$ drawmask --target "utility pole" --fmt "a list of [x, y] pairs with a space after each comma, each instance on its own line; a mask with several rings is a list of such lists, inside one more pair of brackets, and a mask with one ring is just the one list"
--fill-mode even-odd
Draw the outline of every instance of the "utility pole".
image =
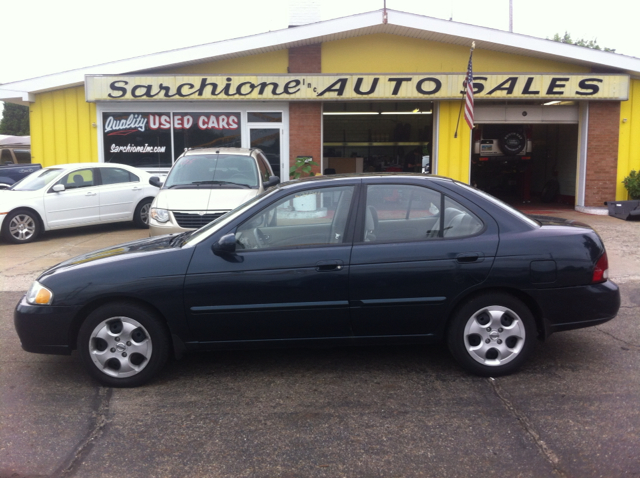
[[509, 32], [513, 33], [513, 0], [509, 0]]

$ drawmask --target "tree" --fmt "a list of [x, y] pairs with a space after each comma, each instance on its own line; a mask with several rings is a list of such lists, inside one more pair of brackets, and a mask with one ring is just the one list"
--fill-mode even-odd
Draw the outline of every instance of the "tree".
[[9, 103], [5, 103], [2, 118], [0, 121], [0, 134], [22, 136], [30, 135], [29, 116], [29, 108], [26, 106]]
[[553, 36], [553, 41], [575, 45], [593, 49], [598, 50], [602, 50], [606, 52], [615, 52], [615, 49], [605, 48], [601, 48], [597, 43], [597, 39], [589, 40], [583, 39], [573, 40], [568, 32], [565, 31], [565, 35], [561, 36], [557, 33]]

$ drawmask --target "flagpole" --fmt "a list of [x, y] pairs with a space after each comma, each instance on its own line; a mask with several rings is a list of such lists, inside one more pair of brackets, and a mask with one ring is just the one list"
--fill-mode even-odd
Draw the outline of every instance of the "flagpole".
[[[454, 138], [457, 138], [458, 131], [461, 114], [464, 103], [465, 104], [464, 100], [467, 93], [468, 81], [467, 83], [466, 78], [464, 84], [464, 89], [462, 93], [460, 108], [458, 117], [456, 125], [456, 129], [454, 134]], [[473, 52], [475, 48], [475, 41], [473, 41], [471, 46], [470, 53], [469, 65], [471, 65], [471, 63]], [[469, 73], [470, 69], [467, 73], [468, 75]]]

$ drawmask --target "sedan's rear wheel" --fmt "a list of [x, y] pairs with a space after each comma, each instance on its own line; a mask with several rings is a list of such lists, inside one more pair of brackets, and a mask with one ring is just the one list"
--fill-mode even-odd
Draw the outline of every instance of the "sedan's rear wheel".
[[536, 328], [534, 319], [529, 309], [519, 300], [507, 294], [495, 293], [477, 296], [466, 303], [455, 312], [448, 334], [448, 343], [451, 353], [464, 368], [476, 374], [484, 376], [498, 376], [514, 372], [529, 356], [535, 345]]
[[9, 214], [4, 221], [2, 226], [2, 235], [6, 241], [16, 244], [29, 243], [36, 239], [40, 232], [41, 228], [38, 216], [34, 212], [26, 210], [19, 210]]
[[154, 377], [166, 362], [169, 352], [169, 340], [166, 328], [157, 316], [144, 308], [123, 302], [102, 306], [90, 314], [82, 325], [78, 338], [78, 349], [84, 365], [92, 376], [106, 386], [119, 387], [128, 387], [139, 386]]

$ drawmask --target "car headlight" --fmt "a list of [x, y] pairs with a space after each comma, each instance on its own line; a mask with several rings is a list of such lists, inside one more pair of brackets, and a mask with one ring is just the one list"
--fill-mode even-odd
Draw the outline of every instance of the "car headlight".
[[42, 285], [38, 281], [34, 281], [32, 285], [26, 295], [27, 302], [33, 305], [51, 305], [53, 298], [53, 292], [48, 289]]
[[153, 208], [152, 207], [150, 214], [152, 219], [156, 221], [161, 223], [165, 223], [169, 221], [169, 211], [165, 209]]

